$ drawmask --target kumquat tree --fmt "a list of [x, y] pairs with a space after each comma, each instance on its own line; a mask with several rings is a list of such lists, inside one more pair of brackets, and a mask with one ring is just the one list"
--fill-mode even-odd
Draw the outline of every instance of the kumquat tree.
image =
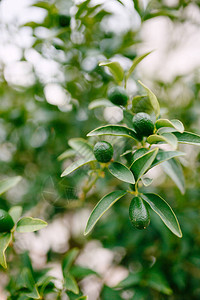
[[0, 5], [0, 30], [1, 34], [0, 55], [0, 272], [0, 300], [26, 300], [31, 299], [56, 300], [195, 300], [200, 299], [200, 241], [199, 236], [200, 200], [200, 110], [199, 99], [200, 93], [199, 48], [200, 5], [198, 1], [174, 0], [149, 0], [145, 1], [129, 0], [52, 0], [48, 1], [28, 0], [1, 0]]

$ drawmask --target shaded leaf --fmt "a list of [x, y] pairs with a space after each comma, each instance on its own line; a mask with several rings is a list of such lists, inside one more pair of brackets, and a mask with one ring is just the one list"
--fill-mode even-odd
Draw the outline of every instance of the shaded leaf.
[[172, 158], [184, 155], [186, 154], [184, 152], [176, 151], [164, 151], [160, 149], [159, 150], [155, 159], [152, 164], [150, 168], [152, 168], [157, 165], [164, 162], [165, 161], [170, 160]]
[[134, 175], [136, 181], [138, 181], [150, 167], [154, 160], [157, 154], [158, 150], [158, 148], [156, 148], [152, 150], [141, 156], [133, 162], [130, 168]]
[[99, 66], [104, 66], [108, 67], [110, 71], [116, 80], [116, 81], [121, 82], [123, 80], [124, 76], [124, 71], [120, 64], [118, 62], [114, 62], [106, 61], [108, 62], [103, 62], [99, 63]]
[[73, 163], [66, 168], [61, 175], [61, 177], [67, 176], [68, 175], [79, 168], [80, 167], [81, 167], [87, 164], [96, 160], [92, 159], [90, 159], [82, 158], [78, 160]]
[[0, 265], [2, 265], [6, 270], [7, 266], [5, 254], [5, 252], [11, 241], [11, 233], [2, 233], [4, 234], [0, 234]]
[[118, 288], [125, 288], [125, 289], [139, 284], [141, 282], [142, 278], [142, 273], [140, 272], [136, 273], [131, 273], [116, 286]]
[[155, 134], [151, 135], [147, 138], [147, 142], [151, 144], [154, 144], [160, 142], [167, 143], [173, 147], [175, 150], [177, 147], [178, 142], [176, 136], [171, 133], [162, 133], [164, 134], [160, 135]]
[[80, 138], [73, 138], [69, 140], [68, 139], [68, 143], [70, 147], [74, 150], [81, 156], [87, 159], [95, 160], [94, 154], [93, 153], [93, 149], [91, 145], [84, 139]]
[[73, 292], [74, 294], [78, 294], [79, 292], [79, 288], [77, 283], [75, 279], [71, 274], [67, 273], [66, 275], [65, 273], [64, 283], [64, 287], [69, 291]]
[[141, 196], [150, 206], [159, 216], [166, 226], [177, 236], [181, 238], [182, 236], [182, 234], [177, 218], [172, 209], [166, 201], [159, 196], [160, 195], [154, 194], [149, 193], [147, 194], [141, 194]]
[[185, 181], [183, 172], [181, 164], [176, 160], [175, 159], [171, 159], [167, 161], [165, 161], [162, 165], [162, 167], [165, 172], [174, 182], [177, 186], [183, 195], [185, 191]]
[[67, 149], [67, 150], [63, 152], [63, 153], [59, 155], [57, 159], [60, 161], [67, 158], [72, 157], [76, 155], [76, 152], [75, 151], [71, 149]]
[[88, 220], [84, 234], [85, 235], [87, 235], [93, 228], [97, 222], [108, 209], [117, 201], [124, 196], [127, 192], [122, 190], [118, 191], [115, 191], [108, 194], [101, 199], [94, 208], [90, 215], [90, 216]]
[[135, 69], [138, 64], [147, 56], [151, 53], [153, 52], [151, 51], [149, 52], [148, 52], [142, 55], [135, 58], [134, 59], [131, 67], [130, 68], [126, 77], [126, 81], [127, 80]]
[[155, 95], [150, 89], [139, 80], [138, 81], [143, 87], [147, 92], [148, 95], [152, 106], [155, 112], [157, 118], [159, 117], [160, 113], [160, 106], [156, 96]]
[[108, 168], [111, 174], [120, 180], [126, 182], [134, 184], [135, 182], [134, 177], [131, 171], [124, 165], [118, 162], [114, 162], [110, 163]]
[[137, 140], [137, 136], [135, 131], [134, 130], [124, 126], [118, 125], [106, 125], [97, 128], [87, 134], [87, 136], [92, 136], [107, 135], [118, 136], [122, 136], [131, 138], [135, 140]]
[[15, 206], [11, 208], [8, 212], [12, 218], [15, 224], [17, 221], [18, 221], [22, 214], [22, 207], [20, 206]]
[[63, 260], [62, 265], [63, 275], [67, 274], [69, 271], [77, 256], [79, 252], [79, 249], [78, 248], [74, 248], [70, 250], [66, 253], [66, 254]]
[[171, 120], [165, 119], [160, 119], [156, 121], [155, 125], [157, 129], [164, 127], [169, 127], [173, 128], [182, 133], [184, 131], [184, 127], [181, 121], [175, 119], [170, 121]]
[[99, 274], [91, 269], [76, 265], [71, 268], [70, 272], [77, 280], [81, 280], [86, 277], [90, 275], [95, 275], [99, 277]]
[[41, 229], [47, 226], [48, 224], [44, 221], [40, 219], [36, 218], [28, 217], [23, 217], [17, 222], [16, 231], [19, 232], [23, 233], [26, 232], [33, 232]]
[[173, 293], [172, 289], [169, 286], [167, 281], [163, 276], [163, 274], [157, 271], [151, 271], [147, 280], [147, 285], [157, 291], [163, 293], [167, 295], [172, 295]]
[[179, 143], [182, 143], [196, 145], [200, 145], [200, 135], [188, 132], [186, 132], [186, 131], [182, 133], [178, 132], [173, 132], [173, 133], [177, 138]]
[[19, 182], [22, 178], [21, 176], [18, 176], [14, 177], [3, 180], [0, 181], [0, 195], [7, 191], [19, 183]]

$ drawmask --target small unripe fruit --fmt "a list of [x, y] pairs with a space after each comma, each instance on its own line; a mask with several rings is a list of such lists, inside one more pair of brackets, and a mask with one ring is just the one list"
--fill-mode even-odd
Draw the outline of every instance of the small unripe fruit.
[[105, 163], [109, 162], [112, 158], [113, 154], [113, 148], [111, 144], [105, 141], [100, 141], [102, 142], [97, 142], [94, 147], [93, 150], [95, 157], [96, 158], [98, 162]]
[[14, 222], [12, 218], [9, 214], [9, 213], [2, 209], [0, 209], [0, 232], [8, 232], [13, 228], [14, 224]]
[[135, 196], [131, 201], [129, 208], [129, 216], [131, 223], [135, 228], [140, 229], [145, 229], [149, 226], [150, 222], [150, 218], [147, 206], [146, 206], [141, 197]]
[[152, 120], [151, 119], [150, 115], [149, 115], [146, 113], [137, 113], [133, 118], [133, 125], [135, 130], [139, 137], [149, 136], [149, 135], [153, 134], [154, 130], [154, 124]]
[[109, 88], [108, 94], [108, 98], [112, 103], [116, 105], [120, 105], [125, 106], [127, 104], [128, 100], [128, 95], [125, 89], [119, 86], [115, 86], [110, 89]]

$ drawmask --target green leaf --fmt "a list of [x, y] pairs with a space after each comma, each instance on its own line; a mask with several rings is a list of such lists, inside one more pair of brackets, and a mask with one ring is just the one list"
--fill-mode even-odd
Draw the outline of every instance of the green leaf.
[[90, 275], [95, 275], [99, 277], [99, 274], [96, 272], [88, 268], [87, 268], [80, 266], [76, 265], [71, 268], [70, 272], [77, 280], [81, 280]]
[[86, 296], [83, 296], [76, 298], [76, 300], [87, 300], [89, 298]]
[[109, 107], [114, 106], [112, 102], [106, 99], [99, 99], [92, 101], [89, 105], [88, 107], [90, 110], [101, 107]]
[[159, 150], [156, 157], [151, 166], [151, 168], [152, 168], [157, 165], [164, 162], [165, 161], [170, 160], [172, 158], [184, 155], [186, 154], [184, 152], [176, 151], [164, 151], [160, 149]]
[[173, 128], [182, 133], [183, 133], [184, 129], [184, 126], [181, 121], [175, 119], [170, 121], [171, 120], [165, 119], [160, 119], [156, 121], [155, 125], [157, 129], [164, 127], [169, 127]]
[[134, 97], [132, 101], [132, 111], [135, 113], [144, 112], [150, 114], [154, 111], [149, 98], [147, 95], [138, 95]]
[[171, 133], [162, 133], [162, 135], [159, 135], [155, 134], [151, 135], [147, 138], [147, 142], [151, 144], [154, 144], [160, 142], [165, 143], [169, 143], [167, 144], [171, 145], [175, 150], [177, 147], [178, 142], [176, 136]]
[[147, 285], [157, 291], [163, 293], [167, 295], [172, 295], [173, 293], [172, 289], [169, 286], [166, 280], [163, 276], [163, 274], [157, 271], [151, 271], [147, 280]]
[[0, 234], [0, 265], [2, 265], [6, 270], [7, 266], [6, 259], [5, 255], [5, 252], [11, 241], [12, 235], [11, 237], [11, 233], [2, 233], [4, 234]]
[[97, 128], [87, 134], [87, 136], [92, 136], [107, 135], [118, 136], [122, 136], [131, 138], [135, 140], [137, 140], [137, 136], [135, 131], [134, 130], [124, 126], [118, 125], [106, 125]]
[[11, 208], [8, 212], [11, 216], [15, 224], [17, 221], [18, 221], [22, 214], [22, 207], [20, 206], [15, 206]]
[[68, 149], [65, 151], [60, 155], [59, 155], [57, 159], [60, 161], [67, 158], [72, 157], [76, 155], [76, 152], [75, 151], [71, 149]]
[[200, 135], [188, 132], [184, 131], [186, 132], [181, 133], [177, 132], [173, 132], [173, 133], [177, 138], [179, 143], [183, 143], [187, 144], [198, 145], [200, 146]]
[[24, 268], [21, 273], [20, 275], [21, 279], [21, 282], [22, 286], [27, 288], [31, 291], [26, 293], [27, 296], [32, 299], [41, 299], [36, 285], [32, 274], [30, 270], [28, 268]]
[[138, 81], [143, 87], [147, 92], [148, 95], [152, 106], [155, 112], [157, 118], [159, 117], [160, 113], [160, 106], [156, 96], [155, 95], [150, 89], [139, 80]]
[[147, 194], [141, 194], [141, 196], [150, 206], [159, 216], [166, 226], [177, 236], [181, 238], [182, 236], [182, 234], [177, 218], [172, 209], [166, 201], [159, 196], [160, 195], [154, 194], [149, 193]]
[[123, 80], [124, 76], [124, 71], [120, 64], [118, 62], [114, 62], [106, 61], [108, 62], [103, 62], [99, 63], [99, 66], [104, 66], [108, 67], [110, 71], [116, 80], [116, 81], [121, 82]]
[[142, 273], [140, 272], [136, 273], [131, 273], [116, 286], [118, 288], [122, 288], [124, 289], [129, 288], [133, 286], [137, 285], [141, 282], [142, 278]]
[[135, 183], [135, 180], [133, 175], [131, 171], [124, 165], [118, 162], [112, 162], [111, 164], [110, 162], [108, 169], [112, 175], [119, 179], [119, 180], [133, 184]]
[[165, 172], [174, 182], [177, 186], [183, 195], [185, 191], [185, 181], [183, 172], [181, 164], [176, 160], [175, 159], [171, 159], [167, 161], [165, 161], [162, 165], [162, 167]]
[[108, 209], [117, 201], [124, 196], [127, 192], [122, 190], [118, 191], [115, 191], [108, 194], [101, 199], [94, 208], [90, 215], [90, 216], [88, 220], [84, 234], [85, 235], [87, 235], [93, 228], [97, 222]]
[[0, 181], [0, 195], [7, 191], [19, 183], [19, 182], [22, 178], [21, 176], [18, 176], [14, 177], [3, 180]]
[[65, 276], [64, 281], [64, 287], [69, 291], [73, 292], [74, 294], [78, 294], [79, 292], [79, 288], [77, 283], [73, 276], [71, 274], [67, 273]]
[[16, 231], [19, 232], [23, 233], [26, 232], [33, 232], [41, 229], [47, 226], [48, 224], [44, 221], [40, 219], [36, 218], [28, 217], [23, 217], [17, 222]]
[[68, 273], [77, 256], [79, 252], [79, 249], [78, 248], [74, 248], [70, 250], [69, 250], [65, 256], [62, 263], [63, 276]]
[[94, 159], [90, 159], [82, 158], [78, 160], [73, 163], [66, 168], [61, 175], [61, 177], [67, 176], [68, 175], [79, 168], [89, 163], [94, 161]]
[[73, 138], [69, 140], [68, 143], [73, 150], [74, 150], [81, 156], [87, 159], [95, 160], [94, 154], [93, 153], [93, 149], [91, 145], [84, 139], [80, 138]]
[[154, 160], [157, 154], [158, 150], [158, 148], [156, 148], [152, 150], [143, 155], [134, 161], [130, 167], [130, 168], [134, 175], [136, 181], [138, 181], [150, 167]]
[[134, 59], [132, 65], [129, 70], [127, 74], [126, 79], [127, 80], [135, 69], [138, 64], [147, 56], [154, 51], [149, 51], [151, 52], [148, 52], [142, 55], [135, 58]]

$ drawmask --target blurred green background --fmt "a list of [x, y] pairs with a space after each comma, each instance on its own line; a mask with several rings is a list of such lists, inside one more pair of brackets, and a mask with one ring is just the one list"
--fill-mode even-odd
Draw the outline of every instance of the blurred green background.
[[[155, 181], [151, 189], [162, 196], [170, 203], [177, 215], [183, 232], [183, 238], [179, 239], [171, 234], [154, 214], [151, 218], [151, 226], [143, 232], [132, 229], [128, 216], [128, 200], [118, 202], [102, 219], [88, 237], [83, 236], [84, 227], [90, 212], [99, 199], [106, 193], [126, 185], [108, 176], [99, 180], [88, 196], [84, 204], [80, 203], [79, 196], [87, 178], [87, 169], [81, 169], [65, 178], [60, 177], [63, 169], [73, 161], [73, 157], [62, 160], [57, 158], [69, 147], [67, 142], [69, 138], [78, 137], [85, 138], [89, 131], [101, 125], [122, 122], [121, 109], [100, 108], [93, 110], [88, 109], [89, 103], [96, 99], [106, 98], [107, 89], [113, 84], [113, 78], [107, 69], [98, 66], [99, 61], [110, 59], [121, 63], [127, 70], [135, 57], [148, 51], [156, 50], [138, 66], [128, 83], [127, 90], [132, 97], [142, 90], [137, 83], [138, 78], [150, 86], [157, 96], [162, 108], [161, 112], [163, 117], [180, 119], [184, 123], [186, 130], [200, 134], [200, 103], [199, 94], [200, 38], [199, 34], [200, 18], [200, 3], [196, 1], [179, 0], [151, 1], [97, 1], [93, 0], [79, 1], [21, 1], [1, 0], [0, 5], [0, 29], [1, 33], [0, 58], [0, 179], [20, 175], [24, 178], [19, 184], [1, 197], [0, 207], [7, 210], [14, 205], [23, 205], [24, 213], [45, 219], [50, 225], [36, 234], [16, 235], [15, 252], [7, 255], [10, 267], [7, 272], [0, 268], [0, 299], [22, 299], [14, 283], [16, 274], [20, 273], [25, 266], [33, 269], [34, 274], [42, 274], [47, 267], [49, 273], [58, 279], [53, 282], [58, 289], [61, 276], [61, 262], [67, 250], [78, 247], [80, 251], [76, 264], [90, 268], [101, 275], [76, 276], [83, 294], [88, 295], [88, 300], [131, 299], [200, 299], [200, 201], [200, 154], [198, 147], [181, 145], [180, 149], [186, 152], [186, 157], [182, 160], [186, 183], [186, 192], [183, 196], [174, 184], [159, 168], [154, 171]], [[54, 290], [49, 287], [43, 299], [56, 299]], [[75, 295], [67, 293], [61, 299], [76, 299]], [[119, 282], [126, 278], [118, 288], [114, 288]]]

